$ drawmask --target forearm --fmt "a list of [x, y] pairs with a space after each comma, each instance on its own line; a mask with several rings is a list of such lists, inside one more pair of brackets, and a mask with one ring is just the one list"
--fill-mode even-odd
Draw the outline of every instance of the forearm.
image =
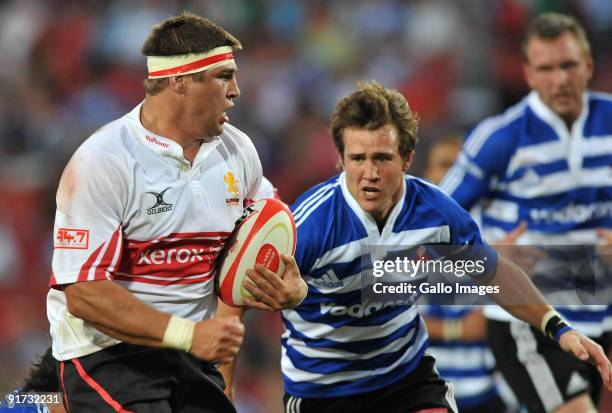
[[72, 284], [67, 286], [64, 291], [66, 295], [68, 304], [68, 310], [72, 315], [85, 321], [107, 335], [129, 343], [157, 347], [162, 347], [164, 333], [171, 315], [164, 313], [149, 306], [137, 298], [126, 289], [111, 281], [92, 281]]
[[[233, 400], [235, 381], [235, 374], [236, 358], [233, 358], [230, 362], [219, 366], [218, 368], [222, 375], [226, 386], [225, 392], [228, 397]], [[227, 317], [238, 316], [242, 323], [244, 316], [246, 309], [232, 307], [225, 304], [220, 300], [218, 300], [218, 305], [215, 317], [216, 319]]]
[[526, 273], [522, 270], [518, 266], [499, 254], [495, 276], [489, 283], [499, 286], [499, 293], [489, 295], [493, 300], [512, 315], [530, 324], [540, 330], [543, 316], [552, 308], [534, 285]]

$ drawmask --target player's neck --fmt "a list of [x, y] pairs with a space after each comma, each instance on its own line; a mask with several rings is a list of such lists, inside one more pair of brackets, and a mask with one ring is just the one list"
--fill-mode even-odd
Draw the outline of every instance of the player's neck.
[[380, 234], [382, 234], [383, 230], [388, 218], [388, 213], [384, 218], [375, 220]]
[[570, 133], [570, 138], [573, 125], [577, 118], [576, 116], [571, 115], [567, 115], [565, 116], [561, 116], [561, 118], [563, 121], [567, 129]]
[[184, 157], [192, 163], [202, 143], [202, 139], [195, 139], [186, 131], [180, 126], [184, 124], [181, 119], [181, 112], [177, 105], [169, 104], [166, 100], [159, 96], [147, 96], [142, 106], [140, 113], [140, 120], [144, 128], [158, 135], [177, 142], [183, 149]]

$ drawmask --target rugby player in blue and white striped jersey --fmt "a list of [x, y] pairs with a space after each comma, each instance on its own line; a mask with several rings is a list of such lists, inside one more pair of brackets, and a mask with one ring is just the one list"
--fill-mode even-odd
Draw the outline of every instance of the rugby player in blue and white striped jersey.
[[475, 245], [481, 255], [489, 258], [479, 283], [496, 283], [501, 292], [494, 298], [498, 303], [516, 303], [519, 298], [530, 305], [505, 306], [513, 315], [541, 328], [557, 340], [562, 348], [580, 358], [595, 360], [607, 385], [611, 387], [611, 367], [600, 346], [568, 326], [544, 300], [519, 268], [495, 252], [482, 241], [477, 224], [461, 207], [435, 187], [418, 179], [405, 175], [414, 154], [417, 122], [406, 101], [397, 91], [386, 89], [375, 83], [366, 83], [339, 102], [332, 117], [332, 134], [345, 171], [304, 193], [292, 207], [297, 227], [296, 259], [309, 290], [305, 301], [293, 310], [283, 311], [285, 330], [282, 339], [283, 348], [281, 365], [285, 383], [285, 412], [307, 412], [455, 412], [456, 408], [450, 387], [436, 372], [433, 358], [426, 353], [428, 339], [424, 325], [409, 297], [383, 306], [362, 299], [362, 280], [371, 273], [371, 246], [414, 246], [426, 244]]
[[[593, 63], [588, 42], [584, 30], [574, 18], [552, 13], [538, 17], [528, 31], [523, 45], [525, 77], [533, 91], [520, 102], [502, 114], [483, 121], [468, 136], [458, 160], [441, 183], [441, 188], [468, 210], [480, 205], [483, 234], [489, 243], [502, 239], [522, 224], [528, 228], [517, 240], [518, 245], [612, 245], [612, 96], [586, 90], [593, 73]], [[490, 307], [484, 312], [492, 320], [489, 324], [489, 335], [498, 364], [514, 391], [530, 412], [594, 412], [601, 385], [596, 368], [569, 358], [538, 332], [496, 307]], [[605, 333], [606, 301], [593, 306], [575, 306], [559, 309], [563, 316], [590, 337], [599, 339]], [[568, 279], [566, 268], [541, 259], [534, 271], [536, 276], [553, 276], [559, 279]], [[545, 264], [556, 271], [539, 271]]]

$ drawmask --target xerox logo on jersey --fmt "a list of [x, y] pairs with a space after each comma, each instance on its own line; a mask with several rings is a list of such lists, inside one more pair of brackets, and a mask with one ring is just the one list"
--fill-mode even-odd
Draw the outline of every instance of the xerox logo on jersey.
[[145, 250], [140, 253], [137, 265], [149, 264], [147, 265], [155, 264], [159, 265], [164, 264], [171, 264], [175, 262], [180, 264], [191, 263], [196, 263], [205, 261], [212, 262], [212, 257], [208, 254], [209, 250], [201, 247], [187, 247], [185, 248], [173, 248], [167, 249]]
[[162, 285], [195, 283], [209, 280], [214, 274], [215, 260], [219, 254], [229, 233], [191, 233], [189, 234], [174, 234], [164, 239], [149, 241], [133, 241], [127, 240], [124, 244], [119, 268], [115, 276], [116, 279]]
[[152, 215], [170, 211], [173, 209], [173, 204], [167, 202], [164, 198], [166, 192], [172, 187], [169, 187], [158, 193], [156, 192], [146, 192], [151, 195], [152, 201], [154, 200], [154, 202], [147, 210], [147, 215]]

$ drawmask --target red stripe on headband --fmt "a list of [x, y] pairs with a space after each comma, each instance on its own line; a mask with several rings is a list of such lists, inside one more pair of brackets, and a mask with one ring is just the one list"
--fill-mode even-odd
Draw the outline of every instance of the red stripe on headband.
[[149, 73], [149, 76], [163, 76], [176, 75], [193, 70], [202, 68], [225, 60], [229, 60], [233, 59], [233, 52], [229, 52], [211, 56], [210, 56], [188, 64], [183, 65], [168, 69], [152, 72]]

